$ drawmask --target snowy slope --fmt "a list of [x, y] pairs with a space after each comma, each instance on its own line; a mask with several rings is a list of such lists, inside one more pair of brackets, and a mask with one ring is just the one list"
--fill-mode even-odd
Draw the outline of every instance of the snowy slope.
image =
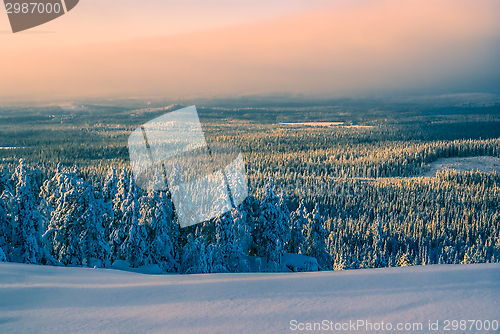
[[455, 170], [459, 172], [477, 171], [481, 171], [486, 173], [490, 173], [495, 172], [500, 173], [500, 158], [496, 157], [488, 156], [477, 156], [475, 157], [471, 157], [441, 158], [429, 164], [430, 170], [426, 172], [423, 176], [428, 176], [432, 177], [436, 175], [436, 172], [444, 169]]
[[[360, 320], [381, 324], [423, 323], [423, 332], [428, 332], [428, 322], [439, 322], [439, 332], [443, 332], [445, 319], [500, 320], [500, 264], [452, 265], [441, 265], [327, 272], [267, 274], [260, 273], [242, 274], [170, 275], [149, 275], [106, 269], [68, 268], [5, 263], [0, 263], [0, 333], [90, 333], [94, 332], [127, 333], [157, 332], [162, 333], [268, 333], [291, 332], [290, 321], [295, 320], [299, 323], [330, 321], [332, 326]], [[360, 327], [358, 332], [366, 332], [366, 327]]]

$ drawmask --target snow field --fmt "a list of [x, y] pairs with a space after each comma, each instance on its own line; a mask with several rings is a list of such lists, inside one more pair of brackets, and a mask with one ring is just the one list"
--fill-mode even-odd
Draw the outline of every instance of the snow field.
[[[42, 266], [1, 262], [0, 267], [0, 333], [267, 333], [300, 332], [291, 330], [290, 321], [295, 320], [299, 323], [312, 323], [327, 320], [334, 324], [360, 320], [376, 323], [422, 323], [424, 332], [428, 332], [428, 322], [439, 322], [439, 330], [432, 333], [443, 332], [444, 320], [500, 320], [500, 264], [440, 265], [325, 272], [179, 275], [147, 275], [116, 270]], [[366, 332], [363, 327], [357, 332]]]

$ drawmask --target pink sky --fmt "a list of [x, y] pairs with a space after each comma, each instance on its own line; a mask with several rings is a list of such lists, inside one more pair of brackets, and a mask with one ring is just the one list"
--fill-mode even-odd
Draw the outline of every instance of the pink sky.
[[319, 96], [347, 96], [398, 91], [447, 93], [470, 91], [494, 91], [500, 89], [500, 4], [496, 1], [420, 0], [357, 1], [355, 6], [346, 1], [186, 1], [174, 6], [170, 1], [82, 0], [74, 10], [54, 21], [28, 31], [11, 34], [6, 14], [0, 16], [0, 102], [24, 99], [57, 100], [90, 97], [123, 96], [160, 96], [168, 98], [230, 96], [254, 94], [297, 93]]

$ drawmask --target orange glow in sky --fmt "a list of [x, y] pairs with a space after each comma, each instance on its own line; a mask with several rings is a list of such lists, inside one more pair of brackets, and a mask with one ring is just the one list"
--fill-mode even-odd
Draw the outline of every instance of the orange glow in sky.
[[163, 1], [83, 0], [73, 11], [62, 17], [37, 28], [16, 34], [11, 34], [6, 15], [0, 15], [0, 102], [24, 99], [65, 99], [113, 96], [160, 96], [170, 98], [228, 96], [256, 94], [293, 93], [332, 97], [401, 91], [410, 93], [434, 91], [438, 93], [496, 91], [500, 90], [500, 3], [495, 1], [433, 0], [405, 0], [359, 1], [354, 5], [346, 1], [276, 1], [272, 6], [263, 1], [213, 1], [187, 1], [182, 5], [173, 5]]

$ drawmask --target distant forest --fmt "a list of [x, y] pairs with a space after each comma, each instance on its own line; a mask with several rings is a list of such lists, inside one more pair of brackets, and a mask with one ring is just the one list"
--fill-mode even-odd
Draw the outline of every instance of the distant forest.
[[[39, 264], [108, 267], [117, 260], [126, 261], [133, 267], [155, 264], [165, 272], [196, 273], [250, 271], [249, 257], [260, 257], [265, 264], [264, 271], [282, 271], [282, 256], [289, 252], [315, 258], [321, 270], [334, 270], [412, 265], [500, 262], [500, 175], [495, 173], [442, 171], [432, 178], [414, 177], [427, 170], [429, 163], [445, 157], [500, 156], [500, 108], [493, 106], [477, 108], [454, 107], [440, 108], [392, 105], [371, 107], [338, 106], [238, 109], [198, 108], [208, 142], [230, 142], [239, 146], [244, 155], [249, 180], [250, 196], [237, 208], [214, 220], [183, 229], [179, 227], [169, 192], [140, 191], [135, 185], [128, 166], [127, 136], [140, 124], [177, 107], [137, 109], [88, 106], [83, 110], [69, 112], [53, 107], [0, 110], [0, 151], [3, 167], [0, 171], [0, 260]], [[344, 126], [325, 127], [291, 126], [281, 123], [304, 121], [344, 122]], [[305, 267], [292, 270], [312, 270]]]

